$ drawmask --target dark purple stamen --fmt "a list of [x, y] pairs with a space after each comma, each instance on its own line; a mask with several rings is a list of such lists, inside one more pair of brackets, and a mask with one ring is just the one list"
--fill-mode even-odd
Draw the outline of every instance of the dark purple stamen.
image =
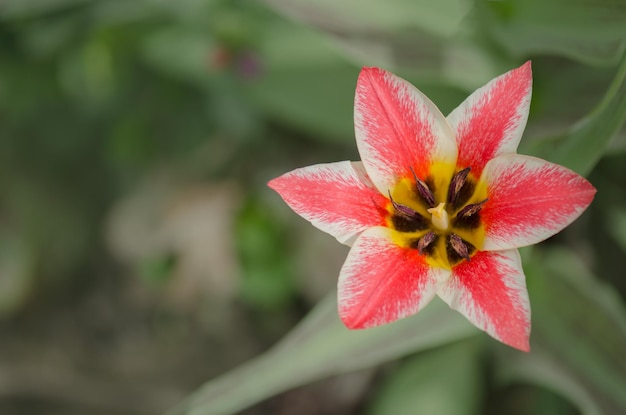
[[454, 251], [461, 257], [469, 261], [470, 259], [468, 246], [464, 242], [461, 237], [453, 233], [449, 237], [450, 244]]
[[469, 217], [477, 213], [481, 210], [483, 206], [489, 199], [486, 199], [478, 203], [472, 204], [470, 204], [466, 206], [458, 212], [457, 217], [458, 218]]
[[418, 178], [412, 167], [409, 167], [413, 175], [414, 179], [416, 183], [417, 190], [424, 200], [428, 203], [429, 207], [435, 207], [435, 199], [433, 194], [425, 182], [424, 182]]
[[395, 202], [392, 197], [390, 191], [388, 191], [389, 193], [389, 198], [395, 210], [402, 215], [403, 215], [409, 218], [413, 218], [419, 215], [418, 213], [411, 208], [405, 205]]
[[435, 233], [433, 232], [429, 232], [420, 239], [419, 239], [418, 243], [417, 248], [420, 254], [422, 254], [425, 249], [433, 242], [435, 241], [437, 237]]
[[472, 168], [468, 167], [462, 170], [461, 170], [454, 175], [449, 186], [448, 195], [447, 199], [448, 203], [454, 203], [466, 180], [471, 169]]

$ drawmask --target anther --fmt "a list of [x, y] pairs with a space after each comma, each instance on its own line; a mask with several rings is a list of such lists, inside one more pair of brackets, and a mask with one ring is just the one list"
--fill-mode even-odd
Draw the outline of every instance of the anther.
[[470, 262], [469, 250], [462, 238], [457, 235], [452, 233], [449, 238], [450, 245], [457, 254], [461, 257]]
[[429, 232], [421, 238], [419, 239], [418, 243], [417, 248], [420, 254], [423, 254], [424, 250], [431, 244], [435, 241], [437, 237], [435, 233], [433, 232]]
[[472, 168], [468, 167], [464, 169], [457, 172], [453, 177], [450, 184], [448, 191], [447, 201], [452, 204], [454, 203], [466, 180], [471, 169]]
[[412, 167], [410, 167], [410, 171], [411, 171], [415, 181], [418, 192], [431, 208], [435, 206], [435, 199], [433, 194], [426, 183], [419, 179], [414, 171]]
[[486, 199], [478, 203], [472, 204], [470, 204], [466, 206], [458, 212], [457, 217], [458, 218], [460, 218], [469, 217], [477, 213], [481, 210], [483, 206], [489, 199]]
[[403, 215], [409, 218], [413, 218], [418, 215], [418, 213], [409, 207], [405, 205], [395, 202], [392, 197], [390, 191], [388, 191], [389, 197], [390, 200], [395, 210], [402, 215]]

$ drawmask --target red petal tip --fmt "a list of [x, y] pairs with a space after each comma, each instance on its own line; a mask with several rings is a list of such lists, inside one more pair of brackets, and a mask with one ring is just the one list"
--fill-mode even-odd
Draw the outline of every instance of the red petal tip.
[[267, 186], [276, 191], [279, 192], [279, 189], [282, 187], [280, 183], [281, 181], [282, 176], [273, 179], [267, 182]]
[[350, 330], [358, 330], [367, 328], [367, 326], [363, 323], [362, 318], [360, 322], [358, 319], [350, 318], [352, 317], [348, 316], [342, 315], [340, 311], [340, 318], [345, 327]]

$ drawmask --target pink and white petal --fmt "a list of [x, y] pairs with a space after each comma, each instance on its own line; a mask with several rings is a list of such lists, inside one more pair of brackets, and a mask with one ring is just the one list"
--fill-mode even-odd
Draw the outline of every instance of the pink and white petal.
[[338, 297], [339, 315], [346, 326], [351, 329], [359, 329], [382, 325], [415, 314], [434, 297], [439, 286], [449, 275], [450, 271], [429, 266], [417, 250], [399, 247], [391, 239], [394, 231], [384, 227], [375, 227], [367, 230], [356, 240], [340, 272], [338, 287]]
[[517, 250], [507, 250], [508, 251], [488, 252], [482, 251], [473, 256], [470, 261], [464, 261], [452, 269], [452, 276], [444, 286], [439, 290], [438, 295], [452, 308], [458, 311], [467, 318], [470, 322], [496, 339], [510, 346], [523, 351], [529, 351], [530, 319], [530, 309], [524, 274], [522, 269], [520, 256]]
[[567, 168], [533, 157], [513, 154], [499, 156], [490, 161], [486, 166], [480, 181], [486, 185], [488, 201], [484, 204], [480, 214], [485, 227], [486, 235], [483, 250], [496, 250], [516, 248], [537, 243], [559, 232], [575, 220], [586, 209], [593, 199], [596, 190], [587, 180]]
[[389, 201], [378, 192], [367, 175], [361, 162], [342, 161], [334, 163], [320, 164], [296, 169], [270, 181], [267, 185], [275, 190], [295, 212], [310, 222], [319, 229], [332, 235], [340, 242], [346, 244], [351, 244], [357, 235], [369, 227], [383, 225], [385, 221], [385, 206]]
[[379, 191], [384, 194], [395, 185], [399, 178], [410, 176], [412, 167], [420, 179], [426, 179], [434, 160], [454, 165], [456, 158], [456, 144], [453, 133], [441, 112], [428, 98], [408, 82], [382, 69], [369, 67], [363, 68], [359, 76], [356, 89], [354, 118], [357, 145], [366, 170]]
[[515, 153], [527, 121], [531, 97], [532, 83], [531, 63], [529, 62], [496, 78], [474, 92], [446, 118], [456, 135], [459, 155], [457, 165], [463, 168], [471, 167], [474, 174], [479, 177], [483, 168], [488, 161], [499, 154]]

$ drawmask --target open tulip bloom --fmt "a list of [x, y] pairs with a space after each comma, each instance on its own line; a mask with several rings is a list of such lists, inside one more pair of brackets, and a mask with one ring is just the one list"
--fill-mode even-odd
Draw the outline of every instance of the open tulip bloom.
[[559, 232], [577, 218], [592, 201], [596, 190], [587, 180], [566, 168], [537, 158], [515, 154], [528, 117], [532, 85], [531, 64], [527, 63], [494, 79], [471, 95], [447, 117], [423, 94], [409, 83], [379, 68], [363, 68], [357, 82], [354, 115], [356, 140], [362, 162], [344, 161], [299, 168], [268, 182], [295, 212], [352, 248], [339, 274], [338, 305], [340, 318], [348, 328], [357, 329], [382, 325], [416, 313], [437, 295], [476, 326], [502, 342], [524, 351], [529, 351], [530, 311], [525, 279], [517, 248], [537, 243]]

